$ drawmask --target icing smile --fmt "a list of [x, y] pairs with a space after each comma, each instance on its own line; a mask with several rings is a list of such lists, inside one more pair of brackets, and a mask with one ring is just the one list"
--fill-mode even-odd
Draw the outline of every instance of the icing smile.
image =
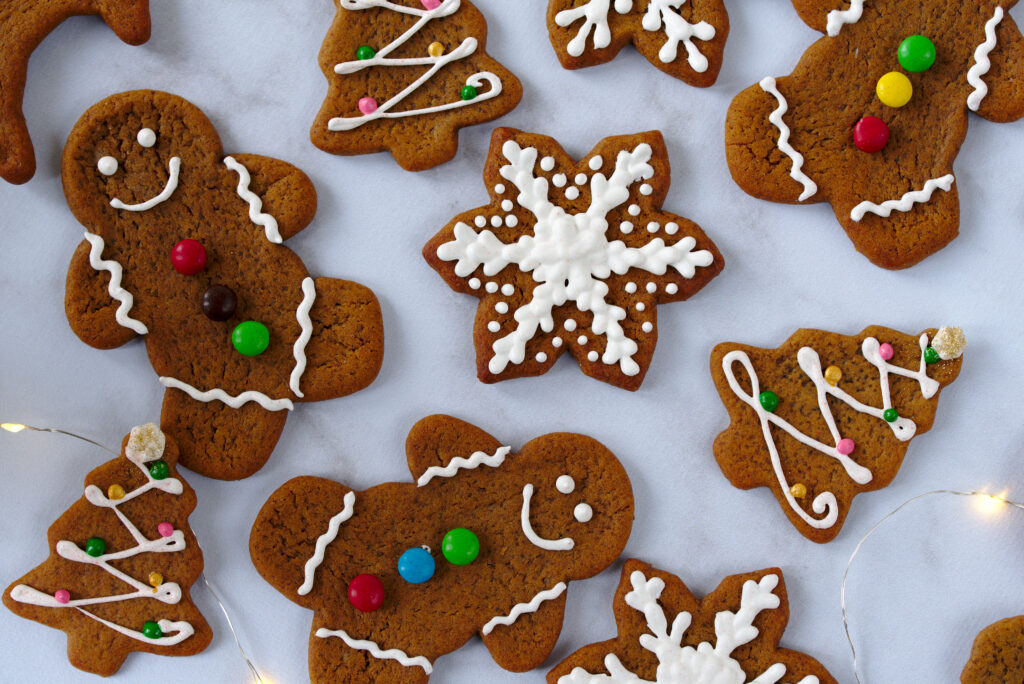
[[[523, 503], [521, 511], [521, 522], [523, 533], [531, 543], [543, 549], [553, 551], [565, 551], [573, 549], [575, 544], [574, 539], [567, 537], [554, 540], [541, 538], [534, 530], [530, 520], [530, 503], [534, 489], [533, 484], [525, 484], [523, 491]], [[592, 512], [588, 504], [579, 504], [575, 513], [577, 520], [584, 522], [590, 519]], [[565, 494], [570, 493], [563, 491], [562, 478], [559, 478], [558, 490]]]
[[110, 205], [116, 209], [120, 209], [132, 211], [144, 211], [152, 208], [170, 198], [177, 189], [181, 162], [180, 157], [172, 157], [168, 165], [169, 177], [164, 189], [157, 195], [144, 202], [137, 204], [126, 204], [117, 198], [111, 200]]

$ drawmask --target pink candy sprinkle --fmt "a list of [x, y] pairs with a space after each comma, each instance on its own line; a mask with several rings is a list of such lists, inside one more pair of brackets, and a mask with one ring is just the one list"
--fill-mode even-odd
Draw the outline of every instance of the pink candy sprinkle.
[[837, 444], [836, 448], [839, 453], [843, 455], [848, 455], [852, 453], [855, 448], [855, 442], [851, 439], [847, 438], [843, 438]]
[[54, 598], [58, 603], [63, 604], [67, 604], [70, 600], [70, 594], [68, 590], [64, 589], [60, 589], [55, 592]]
[[162, 522], [158, 524], [157, 529], [160, 535], [166, 538], [171, 536], [174, 532], [174, 528], [172, 524], [168, 522]]
[[890, 360], [894, 355], [894, 350], [890, 343], [882, 343], [879, 348], [879, 352], [882, 359], [886, 361]]
[[363, 97], [358, 102], [358, 109], [365, 115], [373, 114], [378, 108], [378, 104], [375, 98], [369, 97]]
[[423, 6], [428, 10], [433, 10], [438, 8], [441, 4], [441, 0], [421, 0]]

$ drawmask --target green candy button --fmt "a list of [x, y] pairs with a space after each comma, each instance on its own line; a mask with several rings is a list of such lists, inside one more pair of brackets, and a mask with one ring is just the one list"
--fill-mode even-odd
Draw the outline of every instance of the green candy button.
[[888, 408], [883, 413], [883, 417], [886, 422], [892, 423], [896, 421], [899, 417], [898, 411], [894, 408]]
[[777, 408], [779, 404], [779, 398], [773, 391], [762, 391], [759, 396], [759, 402], [764, 410], [768, 412], [774, 412]]
[[480, 547], [478, 537], [471, 531], [464, 528], [456, 528], [451, 530], [444, 536], [442, 544], [442, 553], [449, 562], [455, 565], [462, 566], [467, 565], [475, 560], [478, 556]]
[[92, 537], [86, 542], [85, 551], [88, 555], [95, 558], [104, 555], [106, 548], [105, 540], [99, 537]]
[[368, 60], [373, 58], [376, 54], [375, 50], [371, 47], [367, 45], [363, 45], [357, 49], [356, 56], [358, 60]]
[[270, 339], [269, 331], [264, 324], [254, 321], [246, 321], [236, 326], [232, 332], [232, 343], [237, 352], [247, 356], [256, 356], [262, 353], [268, 348]]
[[156, 640], [162, 638], [164, 635], [158, 623], [153, 621], [146, 621], [142, 630], [143, 635], [150, 639]]
[[474, 99], [477, 97], [478, 93], [477, 89], [471, 85], [466, 85], [461, 89], [460, 94], [461, 99], [465, 101], [469, 101]]
[[936, 350], [931, 345], [925, 349], [924, 354], [924, 359], [927, 364], [932, 364], [936, 363], [941, 360], [941, 358]]
[[936, 59], [936, 48], [932, 41], [923, 35], [912, 35], [903, 40], [898, 49], [898, 60], [902, 67], [909, 72], [916, 73], [925, 71], [933, 65]]
[[148, 468], [150, 475], [154, 480], [163, 480], [167, 478], [169, 474], [169, 468], [166, 462], [162, 460], [157, 460], [149, 465]]

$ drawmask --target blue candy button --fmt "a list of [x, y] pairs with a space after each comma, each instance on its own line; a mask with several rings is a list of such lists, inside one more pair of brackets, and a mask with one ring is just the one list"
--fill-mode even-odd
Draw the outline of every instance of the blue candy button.
[[398, 572], [405, 581], [412, 584], [421, 584], [431, 579], [435, 571], [435, 561], [431, 554], [420, 546], [409, 549], [402, 554], [398, 562]]

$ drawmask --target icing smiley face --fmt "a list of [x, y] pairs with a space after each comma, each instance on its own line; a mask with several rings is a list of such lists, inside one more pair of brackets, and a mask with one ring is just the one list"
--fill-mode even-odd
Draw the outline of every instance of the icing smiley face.
[[[168, 200], [174, 193], [178, 186], [181, 163], [180, 157], [174, 156], [168, 162], [168, 177], [166, 183], [160, 192], [147, 200], [134, 204], [127, 204], [120, 199], [115, 197], [110, 200], [110, 205], [116, 209], [131, 211], [146, 211]], [[106, 154], [97, 161], [97, 169], [104, 176], [109, 177], [114, 175], [118, 172], [120, 165], [116, 158]], [[151, 148], [156, 144], [157, 138], [156, 134], [151, 128], [141, 128], [136, 137], [138, 144], [144, 148]]]
[[[531, 522], [531, 502], [534, 492], [534, 485], [529, 483], [524, 486], [523, 493], [523, 502], [521, 512], [521, 525], [523, 533], [531, 543], [543, 549], [553, 551], [565, 551], [572, 550], [575, 546], [575, 540], [569, 536], [558, 539], [545, 539], [536, 533]], [[576, 483], [574, 478], [566, 473], [557, 478], [554, 484], [556, 490], [560, 493], [567, 496], [573, 493], [576, 488]], [[593, 508], [585, 502], [581, 502], [573, 508], [573, 516], [578, 523], [587, 523], [593, 518]]]

